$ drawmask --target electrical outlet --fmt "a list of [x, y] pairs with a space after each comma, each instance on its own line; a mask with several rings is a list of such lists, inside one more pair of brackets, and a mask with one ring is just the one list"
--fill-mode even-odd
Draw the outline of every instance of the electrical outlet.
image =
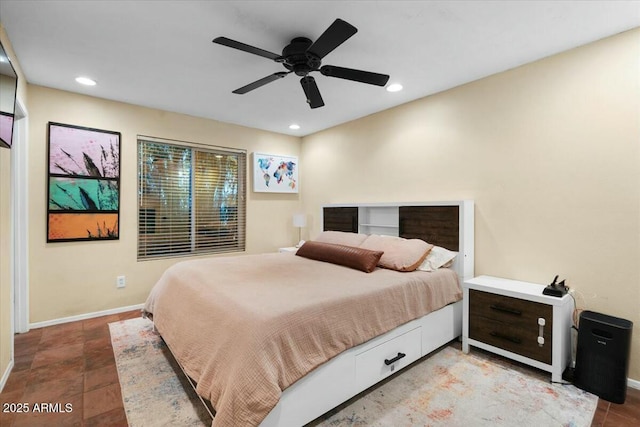
[[117, 276], [116, 283], [116, 287], [119, 288], [124, 288], [126, 285], [125, 276]]

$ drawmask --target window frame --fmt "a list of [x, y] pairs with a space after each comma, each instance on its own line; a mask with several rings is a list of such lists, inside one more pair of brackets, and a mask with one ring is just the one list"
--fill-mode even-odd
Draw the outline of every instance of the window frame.
[[[136, 139], [137, 163], [137, 261], [145, 261], [176, 257], [187, 257], [244, 252], [246, 248], [246, 204], [248, 175], [246, 150], [212, 145], [138, 135]], [[148, 170], [145, 164], [151, 151], [142, 146], [146, 143], [172, 147], [178, 150], [189, 150], [188, 169], [189, 173], [188, 202], [188, 234], [183, 231], [172, 234], [171, 229], [176, 224], [184, 226], [177, 213], [169, 218], [166, 224], [158, 225], [167, 215], [158, 208], [153, 208], [144, 197], [151, 198], [150, 193], [144, 191], [150, 184], [142, 177]], [[221, 155], [236, 158], [236, 174], [231, 181], [225, 179], [222, 185], [228, 193], [229, 184], [236, 187], [235, 193], [231, 189], [231, 196], [235, 201], [230, 210], [234, 211], [230, 227], [224, 227], [231, 232], [218, 231], [216, 235], [198, 234], [199, 214], [203, 214], [202, 200], [209, 200], [202, 194], [208, 190], [201, 190], [198, 185], [209, 177], [206, 171], [199, 172], [197, 163], [211, 155], [217, 158]], [[148, 235], [154, 235], [159, 229], [161, 233], [164, 227], [167, 231], [157, 238], [158, 243], [154, 245]], [[185, 186], [177, 185], [175, 192], [167, 196], [179, 197]], [[228, 226], [229, 214], [222, 211], [216, 215], [225, 217], [224, 225]], [[214, 174], [222, 177], [228, 169], [219, 168]], [[162, 174], [160, 180], [176, 178], [170, 174]], [[174, 239], [183, 243], [178, 243], [179, 250], [171, 247]], [[219, 230], [223, 227], [219, 217], [218, 219]], [[180, 167], [184, 167], [183, 159], [179, 161]], [[161, 186], [163, 197], [166, 186]], [[214, 210], [223, 208], [214, 204]], [[150, 219], [153, 214], [153, 221], [148, 222], [144, 219]], [[206, 166], [214, 166], [213, 163], [205, 163]], [[219, 183], [213, 191], [220, 188]], [[210, 206], [207, 211], [213, 211]], [[173, 188], [171, 182], [168, 187]]]

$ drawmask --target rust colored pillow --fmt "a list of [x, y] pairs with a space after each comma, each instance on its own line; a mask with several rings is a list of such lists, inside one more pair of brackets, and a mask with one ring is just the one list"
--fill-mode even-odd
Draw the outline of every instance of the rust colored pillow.
[[349, 246], [314, 241], [310, 241], [303, 244], [296, 253], [296, 255], [315, 260], [327, 262], [348, 267], [369, 273], [374, 270], [380, 259], [383, 254], [383, 251], [375, 251]]
[[398, 271], [408, 272], [416, 270], [419, 267], [433, 247], [434, 246], [419, 239], [407, 239], [396, 237], [374, 235], [370, 235], [359, 247], [371, 250], [383, 251], [383, 254], [379, 262], [379, 266]]

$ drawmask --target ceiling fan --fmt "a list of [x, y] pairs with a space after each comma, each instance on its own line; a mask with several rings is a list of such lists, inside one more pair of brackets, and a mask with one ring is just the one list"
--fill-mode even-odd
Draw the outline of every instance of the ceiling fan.
[[312, 109], [324, 106], [323, 100], [314, 78], [308, 74], [317, 71], [326, 76], [340, 78], [384, 87], [389, 79], [388, 75], [329, 65], [320, 66], [322, 59], [356, 33], [357, 29], [352, 25], [341, 19], [336, 19], [315, 42], [305, 37], [296, 37], [285, 47], [280, 55], [224, 37], [216, 37], [212, 42], [264, 57], [283, 64], [288, 71], [277, 72], [237, 89], [233, 93], [244, 94], [293, 73], [302, 77], [300, 81], [309, 105]]

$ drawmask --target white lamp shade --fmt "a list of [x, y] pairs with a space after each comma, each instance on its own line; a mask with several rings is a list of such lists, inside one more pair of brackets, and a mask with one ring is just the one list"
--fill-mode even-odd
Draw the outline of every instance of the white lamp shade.
[[301, 228], [306, 226], [306, 215], [304, 214], [294, 214], [293, 217], [293, 226]]

